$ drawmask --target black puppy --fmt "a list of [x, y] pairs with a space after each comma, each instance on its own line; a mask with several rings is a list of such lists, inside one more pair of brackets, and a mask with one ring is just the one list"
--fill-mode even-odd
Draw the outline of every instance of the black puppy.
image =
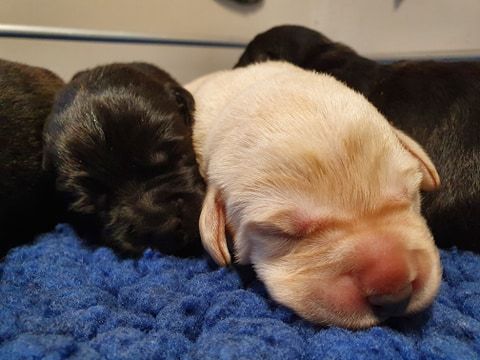
[[53, 105], [55, 94], [63, 85], [63, 81], [53, 73], [45, 69], [8, 61], [0, 60], [0, 258], [12, 247], [24, 243], [33, 239], [34, 235], [50, 229], [56, 221], [56, 213], [52, 201], [54, 194], [53, 180], [48, 178], [48, 174], [42, 171], [42, 130], [46, 119]]
[[89, 226], [89, 235], [100, 236], [102, 241], [122, 252], [130, 254], [139, 254], [147, 247], [153, 247], [169, 254], [190, 255], [201, 249], [198, 232], [198, 220], [204, 194], [204, 183], [198, 171], [191, 140], [194, 102], [192, 96], [165, 72], [152, 65], [141, 63], [103, 65], [77, 74], [59, 94], [44, 131], [44, 167], [55, 172], [57, 189], [64, 193], [72, 213], [78, 215], [73, 217], [74, 225]]
[[480, 69], [480, 63], [466, 62], [404, 61], [389, 64], [381, 64], [360, 56], [352, 49], [340, 43], [333, 42], [318, 32], [299, 26], [278, 26], [258, 35], [249, 44], [235, 67], [272, 59], [288, 61], [303, 68], [330, 74], [366, 96], [395, 126], [410, 135], [423, 146], [436, 165], [442, 181], [441, 192], [424, 194], [423, 211], [439, 246], [446, 247], [453, 245], [469, 250], [480, 251]]

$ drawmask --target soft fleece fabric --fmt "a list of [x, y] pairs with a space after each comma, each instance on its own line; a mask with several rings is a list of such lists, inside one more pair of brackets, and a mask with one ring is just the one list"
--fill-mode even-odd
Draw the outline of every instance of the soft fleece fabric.
[[363, 331], [349, 331], [337, 328], [320, 328], [302, 320], [287, 309], [273, 303], [258, 280], [243, 283], [238, 273], [231, 269], [220, 269], [204, 258], [196, 259], [178, 259], [147, 250], [139, 260], [119, 259], [109, 248], [88, 248], [67, 225], [59, 225], [55, 231], [40, 237], [34, 245], [13, 249], [0, 265], [0, 359], [254, 359], [474, 359], [480, 357], [480, 256], [454, 250], [442, 252], [444, 279], [439, 296], [431, 310], [411, 318], [391, 321], [384, 325]]

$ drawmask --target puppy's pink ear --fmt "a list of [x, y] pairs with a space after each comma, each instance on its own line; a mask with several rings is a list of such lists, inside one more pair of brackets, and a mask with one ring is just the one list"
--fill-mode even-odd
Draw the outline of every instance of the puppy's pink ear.
[[223, 266], [230, 264], [231, 260], [227, 245], [225, 223], [225, 212], [224, 205], [219, 192], [216, 188], [210, 186], [207, 191], [200, 216], [199, 222], [199, 226], [202, 243], [206, 251], [208, 252], [218, 265]]
[[395, 134], [405, 149], [411, 154], [419, 161], [421, 170], [423, 176], [421, 184], [421, 189], [425, 191], [431, 191], [439, 188], [440, 184], [440, 178], [438, 173], [433, 163], [429, 157], [420, 145], [407, 135], [403, 132], [397, 129], [394, 129]]

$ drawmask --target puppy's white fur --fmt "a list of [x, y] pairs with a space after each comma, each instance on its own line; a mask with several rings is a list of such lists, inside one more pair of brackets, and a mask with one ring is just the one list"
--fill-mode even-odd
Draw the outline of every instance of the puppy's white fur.
[[406, 135], [392, 128], [386, 120], [365, 98], [329, 76], [305, 71], [290, 64], [279, 62], [268, 62], [207, 75], [185, 86], [196, 99], [194, 146], [201, 171], [207, 182], [208, 189], [200, 220], [200, 230], [205, 248], [221, 266], [231, 262], [226, 243], [225, 231], [227, 226], [233, 235], [236, 260], [241, 263], [252, 263], [274, 299], [313, 321], [357, 328], [374, 325], [380, 321], [366, 300], [368, 296], [400, 293], [405, 285], [412, 286], [413, 294], [405, 313], [418, 311], [431, 303], [438, 290], [441, 274], [439, 256], [431, 235], [420, 213], [419, 189], [430, 190], [438, 188], [440, 180], [434, 166], [421, 147]]

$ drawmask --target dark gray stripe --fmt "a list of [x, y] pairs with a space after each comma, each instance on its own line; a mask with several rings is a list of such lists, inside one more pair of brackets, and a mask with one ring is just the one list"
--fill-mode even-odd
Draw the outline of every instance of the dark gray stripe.
[[81, 33], [80, 31], [70, 32], [63, 32], [35, 31], [0, 28], [0, 38], [42, 39], [47, 40], [80, 41], [89, 42], [102, 42], [111, 43], [134, 44], [164, 45], [183, 46], [232, 48], [244, 48], [247, 44], [235, 42], [210, 40], [182, 39], [164, 38], [133, 34], [97, 33]]

